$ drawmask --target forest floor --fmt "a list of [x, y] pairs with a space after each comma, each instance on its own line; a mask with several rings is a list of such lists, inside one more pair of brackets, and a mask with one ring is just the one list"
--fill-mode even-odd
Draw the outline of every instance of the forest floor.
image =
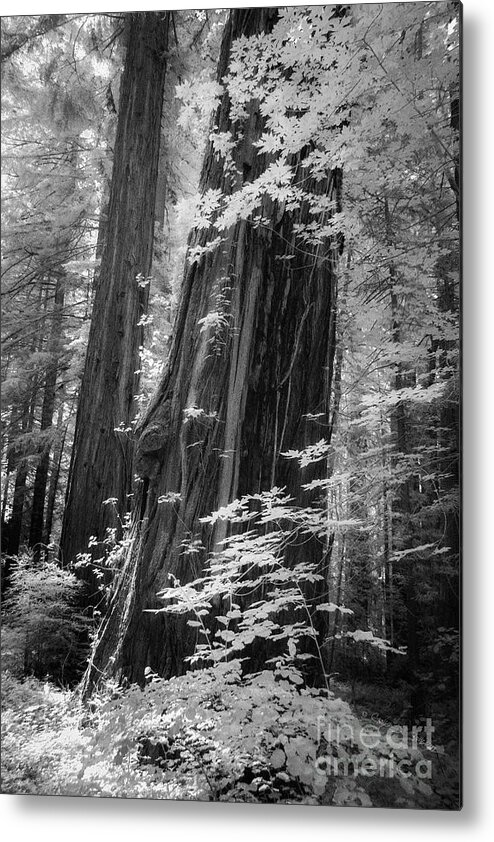
[[[227, 720], [218, 720], [218, 731], [196, 728], [186, 734], [177, 726], [164, 732], [154, 725], [154, 732], [141, 721], [141, 737], [135, 737], [136, 703], [149, 710], [149, 702], [138, 688], [125, 695], [110, 687], [87, 708], [82, 706], [77, 691], [58, 688], [50, 682], [31, 678], [21, 680], [5, 670], [2, 674], [2, 789], [3, 793], [220, 801], [241, 801], [264, 803], [299, 803], [309, 805], [396, 807], [427, 809], [457, 809], [459, 801], [456, 746], [422, 748], [420, 754], [423, 770], [430, 767], [432, 775], [373, 775], [363, 772], [337, 777], [295, 772], [288, 741], [263, 754], [250, 738], [248, 728], [244, 734], [230, 731]], [[392, 725], [375, 711], [369, 713], [367, 693], [373, 690], [368, 686], [353, 687], [343, 682], [333, 689], [343, 697], [354, 697], [354, 711], [364, 726], [371, 723], [383, 732]], [[253, 708], [248, 719], [259, 734], [265, 710]], [[343, 722], [349, 709], [346, 701], [334, 698], [333, 709]], [[232, 733], [236, 734], [238, 749], [233, 766], [227, 757], [232, 743]], [[302, 740], [296, 726], [292, 745]], [[245, 710], [245, 699], [239, 698], [239, 708]], [[261, 691], [258, 702], [264, 703]]]

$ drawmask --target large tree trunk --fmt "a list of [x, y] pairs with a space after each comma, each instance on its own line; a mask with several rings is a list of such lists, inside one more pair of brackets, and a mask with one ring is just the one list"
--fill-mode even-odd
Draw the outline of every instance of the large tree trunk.
[[132, 481], [132, 442], [129, 433], [114, 432], [116, 427], [129, 428], [137, 411], [135, 400], [138, 384], [139, 352], [144, 330], [137, 324], [147, 308], [148, 288], [137, 283], [137, 276], [149, 278], [152, 258], [156, 180], [159, 156], [160, 130], [168, 37], [169, 12], [129, 14], [127, 21], [127, 49], [120, 95], [120, 103], [106, 234], [94, 303], [88, 347], [79, 401], [61, 541], [63, 561], [68, 562], [86, 549], [91, 535], [104, 539], [106, 527], [119, 527], [114, 507], [102, 505], [107, 498], [118, 498], [117, 509], [120, 516], [126, 511]]
[[[110, 608], [100, 633], [85, 680], [85, 692], [102, 673], [126, 676], [141, 683], [146, 665], [166, 677], [184, 672], [184, 657], [194, 650], [197, 632], [180, 619], [162, 614], [145, 613], [145, 609], [162, 607], [155, 593], [169, 585], [170, 573], [184, 581], [200, 574], [208, 554], [226, 534], [224, 524], [213, 530], [199, 522], [201, 517], [242, 495], [284, 485], [300, 504], [311, 500], [299, 485], [314, 478], [309, 468], [302, 478], [297, 464], [280, 456], [280, 452], [313, 443], [329, 432], [304, 417], [305, 413], [324, 413], [328, 423], [334, 348], [331, 313], [335, 305], [335, 244], [310, 248], [296, 245], [294, 225], [310, 218], [305, 203], [291, 213], [265, 196], [260, 212], [271, 224], [256, 228], [248, 218], [230, 227], [221, 246], [186, 269], [167, 370], [141, 424], [135, 466], [142, 480], [132, 532], [133, 542], [117, 574]], [[238, 182], [233, 186], [210, 146], [206, 153], [201, 182], [202, 190], [221, 188], [227, 192], [258, 176], [267, 164], [254, 145], [262, 130], [262, 120], [255, 102], [251, 102], [243, 125], [236, 125], [238, 139], [234, 155]], [[276, 18], [276, 9], [232, 10], [224, 35], [217, 78], [225, 76], [232, 40], [241, 35], [247, 36], [269, 30]], [[329, 172], [326, 181], [308, 184], [304, 171], [306, 189], [330, 195], [339, 206], [340, 172]], [[228, 96], [224, 94], [215, 118], [221, 132], [231, 131]], [[220, 307], [224, 320], [221, 327], [201, 329], [200, 320]], [[182, 541], [199, 538], [205, 551], [191, 555], [184, 551]], [[191, 244], [206, 245], [210, 232], [193, 232]], [[184, 409], [196, 406], [204, 413], [187, 421]], [[302, 182], [300, 159], [293, 159], [295, 180]], [[181, 495], [175, 503], [159, 501], [168, 492]], [[305, 547], [303, 553], [324, 555], [324, 547]]]

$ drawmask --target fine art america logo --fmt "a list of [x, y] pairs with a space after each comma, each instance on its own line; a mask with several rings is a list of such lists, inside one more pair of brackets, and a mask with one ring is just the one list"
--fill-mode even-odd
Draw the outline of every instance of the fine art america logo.
[[424, 758], [423, 751], [437, 749], [432, 742], [432, 736], [435, 730], [431, 719], [427, 719], [424, 725], [390, 725], [386, 727], [371, 723], [332, 721], [320, 716], [318, 720], [318, 743], [322, 752], [315, 762], [315, 770], [318, 775], [329, 777], [350, 777], [413, 778], [427, 780], [432, 778], [432, 760]]

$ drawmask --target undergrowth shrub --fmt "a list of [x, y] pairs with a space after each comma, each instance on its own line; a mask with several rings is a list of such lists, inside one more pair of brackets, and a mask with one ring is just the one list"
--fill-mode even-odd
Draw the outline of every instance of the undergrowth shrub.
[[55, 562], [33, 562], [32, 556], [26, 553], [13, 560], [10, 575], [10, 585], [6, 592], [2, 607], [2, 665], [18, 676], [31, 674], [40, 678], [48, 675], [60, 682], [72, 680], [80, 674], [80, 665], [84, 662], [86, 653], [84, 643], [88, 620], [77, 610], [78, 597], [83, 586], [70, 571], [62, 569]]
[[[85, 706], [75, 692], [60, 691], [32, 679], [22, 682], [9, 673], [3, 701], [7, 713], [2, 722], [7, 790], [53, 794], [366, 806], [441, 807], [452, 797], [447, 783], [448, 763], [444, 765], [440, 783], [417, 773], [418, 764], [437, 763], [442, 756], [440, 747], [407, 739], [389, 740], [389, 724], [375, 716], [369, 723], [358, 718], [350, 705], [330, 691], [324, 647], [329, 624], [318, 622], [320, 616], [354, 613], [327, 600], [323, 587], [325, 576], [317, 563], [286, 551], [295, 545], [303, 547], [305, 539], [320, 541], [323, 548], [328, 535], [328, 512], [317, 507], [296, 508], [281, 488], [241, 498], [203, 520], [213, 525], [219, 518], [230, 522], [235, 530], [210, 558], [203, 576], [184, 585], [174, 578], [162, 594], [165, 612], [189, 615], [188, 623], [197, 630], [197, 644], [186, 674], [165, 681], [146, 669], [146, 686], [125, 687], [110, 679], [102, 682]], [[41, 577], [26, 563], [17, 569], [8, 611], [10, 633], [20, 635], [25, 662], [46, 666], [63, 640], [54, 630], [71, 622], [71, 612], [65, 613], [76, 583], [50, 568], [44, 571], [45, 597], [34, 598], [34, 585]], [[339, 629], [350, 644], [383, 653], [392, 647], [368, 629]], [[321, 679], [316, 686], [308, 686], [307, 664], [312, 662]], [[252, 650], [269, 654], [260, 669], [252, 669]], [[49, 654], [36, 648], [35, 628], [40, 638], [47, 632]], [[329, 523], [332, 530], [354, 528], [354, 521]], [[373, 738], [369, 746], [367, 727], [372, 727]], [[407, 774], [394, 772], [403, 763]], [[195, 549], [199, 538], [190, 536]]]
[[[126, 690], [108, 682], [94, 698], [84, 725], [89, 736], [78, 778], [83, 791], [97, 793], [112, 780], [114, 793], [166, 798], [194, 798], [199, 800], [368, 806], [432, 807], [441, 804], [433, 781], [394, 772], [401, 760], [412, 771], [420, 761], [437, 761], [438, 747], [398, 743], [390, 740], [386, 724], [374, 719], [375, 741], [370, 749], [364, 725], [345, 702], [324, 689], [304, 687], [297, 669], [274, 668], [243, 676], [241, 662], [235, 658], [164, 681], [148, 672], [148, 684], [143, 688], [134, 686]], [[385, 770], [383, 775], [369, 775], [369, 764]], [[336, 763], [336, 774], [331, 773], [330, 763]]]
[[[365, 744], [364, 722], [357, 719], [348, 703], [323, 690], [304, 687], [278, 670], [264, 670], [254, 675], [243, 677], [239, 661], [231, 661], [166, 680], [148, 674], [147, 686], [124, 688], [109, 680], [94, 693], [89, 707], [82, 704], [76, 691], [63, 690], [31, 677], [21, 681], [6, 670], [2, 682], [2, 791], [48, 794], [277, 803], [438, 808], [451, 793], [445, 773], [440, 780], [427, 781], [399, 775], [371, 776], [362, 772], [365, 762], [392, 768], [401, 760], [409, 766], [430, 757], [434, 765], [442, 759], [438, 748], [390, 745], [384, 723], [374, 721], [379, 727], [379, 736], [370, 750]], [[330, 762], [338, 764], [338, 775], [327, 772]]]

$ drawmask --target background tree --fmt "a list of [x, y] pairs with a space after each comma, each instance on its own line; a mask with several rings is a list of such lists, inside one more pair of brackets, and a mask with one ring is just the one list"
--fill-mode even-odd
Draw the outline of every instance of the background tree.
[[146, 313], [153, 248], [156, 185], [158, 169], [161, 119], [171, 13], [130, 14], [126, 20], [126, 54], [119, 99], [119, 111], [105, 240], [94, 303], [83, 378], [79, 398], [61, 541], [62, 555], [66, 562], [73, 560], [77, 554], [86, 550], [90, 536], [102, 541], [107, 527], [119, 527], [113, 508], [102, 503], [114, 497], [120, 518], [126, 512], [132, 485], [132, 445], [128, 433], [135, 415], [140, 361], [139, 349], [143, 343], [142, 319]]

